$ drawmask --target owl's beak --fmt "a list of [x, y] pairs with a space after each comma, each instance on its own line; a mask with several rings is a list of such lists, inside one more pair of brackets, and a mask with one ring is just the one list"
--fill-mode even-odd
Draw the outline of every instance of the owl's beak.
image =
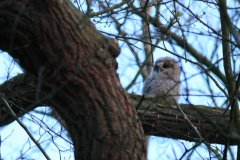
[[161, 63], [157, 64], [159, 65], [159, 72], [163, 71], [163, 64], [165, 63]]

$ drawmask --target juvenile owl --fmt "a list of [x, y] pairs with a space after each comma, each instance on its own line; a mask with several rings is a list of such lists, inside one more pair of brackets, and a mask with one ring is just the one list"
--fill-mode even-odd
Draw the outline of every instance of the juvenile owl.
[[174, 59], [170, 57], [162, 57], [157, 60], [154, 65], [153, 68], [151, 75], [145, 80], [144, 86], [142, 92], [146, 97], [162, 97], [166, 96], [166, 99], [171, 100], [173, 97], [176, 102], [179, 100], [180, 94], [181, 81], [180, 80], [180, 67], [178, 62]]

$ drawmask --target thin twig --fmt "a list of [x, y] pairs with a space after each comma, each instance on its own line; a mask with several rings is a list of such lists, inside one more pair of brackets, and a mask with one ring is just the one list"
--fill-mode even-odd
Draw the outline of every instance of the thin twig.
[[187, 116], [183, 111], [179, 105], [175, 100], [175, 99], [172, 98], [172, 99], [174, 102], [176, 106], [177, 106], [184, 118], [185, 119], [186, 119], [189, 124], [198, 136], [199, 136], [201, 142], [202, 138], [203, 139], [201, 135], [194, 125], [192, 123]]
[[183, 111], [177, 102], [172, 98], [172, 99], [174, 102], [176, 106], [177, 106], [184, 118], [184, 120], [185, 118], [191, 127], [199, 137], [200, 138], [200, 142], [202, 142], [206, 145], [209, 150], [213, 151], [218, 159], [220, 160], [222, 159], [221, 155], [216, 151], [218, 150], [213, 149], [207, 141], [206, 143], [206, 141], [201, 135], [197, 129], [192, 123], [187, 116]]
[[98, 12], [92, 13], [89, 14], [89, 17], [93, 17], [96, 16], [101, 15], [108, 12], [120, 7], [125, 4], [131, 1], [132, 0], [126, 0], [122, 2], [111, 7], [104, 10]]
[[19, 120], [17, 116], [13, 111], [7, 101], [1, 96], [1, 98], [6, 107], [6, 109], [17, 121], [20, 125], [27, 133], [31, 139], [33, 141], [43, 154], [47, 160], [50, 160], [50, 158], [44, 150], [39, 143], [33, 136], [25, 125]]
[[[159, 48], [172, 54], [173, 55], [174, 55], [191, 63], [195, 64], [195, 65], [200, 67], [204, 72], [205, 73], [210, 77], [219, 89], [223, 92], [226, 97], [228, 97], [228, 95], [224, 89], [219, 85], [221, 84], [218, 84], [217, 80], [210, 74], [209, 73], [208, 67], [207, 69], [202, 65], [198, 62], [195, 62], [191, 60], [181, 56], [175, 53], [164, 48], [150, 43], [146, 41], [140, 40], [142, 39], [138, 39], [131, 37], [123, 37], [126, 39], [131, 39], [143, 42], [144, 43], [152, 45], [157, 48]], [[141, 72], [144, 66], [145, 65], [142, 65], [136, 75], [133, 80], [125, 89], [126, 90], [130, 89], [134, 84], [138, 76]], [[100, 31], [100, 32], [110, 35], [115, 36], [117, 38], [122, 38], [122, 37], [102, 31]], [[146, 60], [142, 63], [145, 64], [146, 62]], [[117, 39], [120, 40], [122, 39]], [[145, 58], [147, 59], [148, 57]], [[149, 54], [148, 56], [150, 56]]]

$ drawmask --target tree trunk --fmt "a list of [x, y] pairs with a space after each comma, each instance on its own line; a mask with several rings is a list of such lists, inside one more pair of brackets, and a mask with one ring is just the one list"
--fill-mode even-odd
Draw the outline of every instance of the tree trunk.
[[117, 64], [115, 59], [120, 52], [117, 42], [105, 37], [99, 33], [89, 19], [84, 14], [80, 12], [67, 0], [36, 0], [32, 1], [28, 0], [1, 0], [0, 5], [0, 49], [9, 53], [28, 74], [32, 76], [37, 87], [37, 91], [35, 95], [35, 101], [39, 103], [47, 101], [60, 115], [66, 124], [74, 146], [75, 159], [127, 159], [131, 160], [136, 159], [145, 159], [146, 155], [146, 151], [144, 145], [144, 136], [142, 128], [136, 112], [131, 106], [116, 74]]

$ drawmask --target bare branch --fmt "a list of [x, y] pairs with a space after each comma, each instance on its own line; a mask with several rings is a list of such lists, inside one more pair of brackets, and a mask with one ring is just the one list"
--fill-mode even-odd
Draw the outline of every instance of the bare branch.
[[90, 13], [89, 16], [92, 17], [104, 14], [105, 13], [112, 11], [115, 9], [120, 7], [127, 3], [128, 3], [132, 0], [124, 0], [124, 1], [111, 7], [101, 11], [94, 13]]
[[26, 126], [19, 120], [17, 116], [13, 111], [8, 103], [5, 98], [2, 97], [2, 95], [0, 95], [2, 100], [5, 105], [5, 109], [12, 115], [22, 128], [24, 129], [31, 139], [33, 141], [43, 154], [47, 160], [50, 160], [50, 158], [45, 151], [41, 146], [39, 142], [35, 139]]

